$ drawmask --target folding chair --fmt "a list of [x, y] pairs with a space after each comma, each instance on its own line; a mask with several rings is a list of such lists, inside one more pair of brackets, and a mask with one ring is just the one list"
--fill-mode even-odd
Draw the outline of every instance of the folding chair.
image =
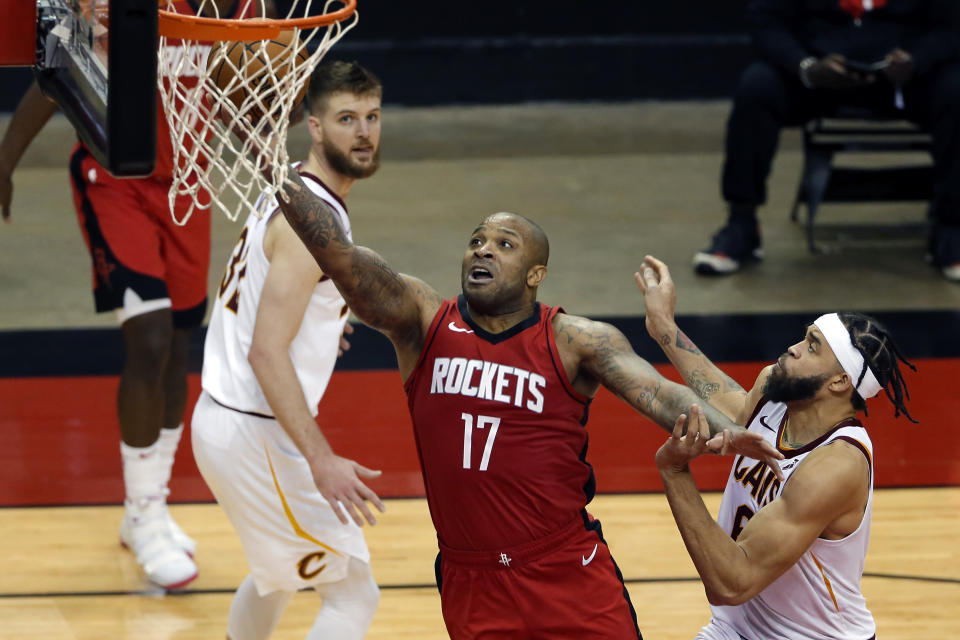
[[791, 220], [797, 222], [800, 204], [807, 206], [806, 231], [808, 246], [811, 253], [819, 253], [814, 237], [814, 224], [818, 209], [823, 202], [929, 201], [933, 191], [933, 164], [915, 164], [874, 167], [834, 166], [834, 154], [841, 152], [886, 152], [931, 151], [931, 135], [907, 121], [890, 119], [862, 109], [846, 109], [833, 117], [812, 119], [803, 128], [804, 163], [801, 177], [791, 212]]

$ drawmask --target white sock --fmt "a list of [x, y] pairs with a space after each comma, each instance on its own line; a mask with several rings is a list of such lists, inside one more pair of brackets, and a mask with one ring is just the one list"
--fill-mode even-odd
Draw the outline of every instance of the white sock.
[[359, 640], [365, 636], [372, 621], [380, 599], [379, 589], [368, 564], [351, 557], [347, 577], [338, 582], [315, 585], [315, 589], [323, 600], [321, 610], [307, 636], [307, 640]]
[[293, 595], [293, 592], [277, 591], [261, 597], [257, 591], [252, 575], [248, 575], [237, 590], [232, 601], [228, 615], [227, 636], [230, 640], [265, 640], [269, 638]]
[[176, 452], [184, 429], [184, 424], [180, 423], [178, 427], [174, 429], [161, 428], [158, 442], [160, 457], [160, 463], [164, 471], [163, 482], [164, 488], [168, 485], [171, 474]]
[[155, 443], [147, 447], [142, 448], [129, 446], [121, 441], [120, 443], [125, 489], [125, 504], [128, 514], [133, 516], [153, 505], [164, 505], [167, 491], [163, 480], [164, 474], [160, 458], [159, 444]]

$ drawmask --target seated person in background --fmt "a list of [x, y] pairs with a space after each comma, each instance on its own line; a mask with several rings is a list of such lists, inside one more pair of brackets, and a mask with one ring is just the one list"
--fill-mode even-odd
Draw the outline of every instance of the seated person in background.
[[752, 0], [745, 13], [760, 59], [749, 66], [740, 79], [727, 127], [721, 192], [729, 207], [729, 221], [713, 238], [711, 246], [696, 254], [693, 261], [697, 274], [732, 274], [748, 262], [761, 260], [762, 252], [756, 209], [766, 200], [766, 185], [782, 126], [798, 126], [815, 117], [831, 115], [840, 106], [866, 107], [879, 114], [910, 120], [932, 131], [936, 186], [930, 208], [931, 227], [930, 250], [934, 265], [950, 280], [960, 281], [960, 39], [960, 3], [956, 0]]

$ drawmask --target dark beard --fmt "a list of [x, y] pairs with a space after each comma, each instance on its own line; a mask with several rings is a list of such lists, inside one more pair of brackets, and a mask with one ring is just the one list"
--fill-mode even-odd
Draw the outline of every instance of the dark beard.
[[493, 291], [491, 295], [477, 295], [464, 289], [461, 289], [465, 299], [472, 310], [482, 315], [489, 316], [494, 316], [503, 315], [509, 311], [505, 311], [505, 302], [509, 303], [514, 299], [513, 296], [506, 296], [502, 290]]
[[461, 281], [463, 295], [472, 310], [480, 314], [488, 316], [498, 316], [513, 312], [523, 304], [525, 286], [522, 282], [505, 285], [499, 287], [492, 291], [488, 288], [482, 295], [475, 292], [468, 291], [466, 287], [466, 276], [464, 275]]
[[830, 376], [826, 374], [819, 376], [797, 377], [788, 377], [782, 368], [776, 368], [768, 378], [763, 389], [764, 396], [775, 402], [790, 402], [812, 399]]
[[380, 148], [378, 146], [374, 154], [372, 162], [368, 165], [360, 165], [352, 161], [349, 156], [345, 154], [328, 142], [328, 138], [324, 138], [322, 144], [323, 153], [325, 158], [334, 171], [349, 178], [358, 179], [366, 178], [374, 174], [378, 169], [380, 165]]

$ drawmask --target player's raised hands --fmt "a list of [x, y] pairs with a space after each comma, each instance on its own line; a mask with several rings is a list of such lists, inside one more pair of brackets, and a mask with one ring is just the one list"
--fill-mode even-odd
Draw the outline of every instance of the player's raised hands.
[[371, 525], [376, 525], [376, 519], [367, 503], [372, 504], [381, 513], [385, 512], [385, 506], [375, 492], [365, 485], [362, 478], [375, 478], [380, 476], [382, 472], [378, 470], [372, 470], [352, 460], [337, 455], [332, 453], [310, 463], [315, 484], [323, 497], [330, 505], [334, 512], [343, 524], [348, 524], [348, 516], [359, 526], [363, 526], [364, 520]]
[[646, 255], [640, 271], [634, 274], [634, 278], [644, 298], [646, 310], [646, 327], [650, 336], [659, 341], [665, 333], [670, 333], [676, 323], [674, 317], [677, 297], [674, 283], [666, 264], [652, 256]]
[[709, 424], [700, 406], [694, 403], [687, 414], [682, 414], [677, 418], [671, 436], [656, 454], [656, 464], [662, 472], [677, 472], [684, 471], [691, 460], [705, 453], [724, 455], [739, 454], [757, 460], [763, 460], [780, 481], [784, 479], [778, 461], [785, 457], [759, 434], [739, 427], [735, 429], [727, 429], [711, 438]]
[[662, 472], [682, 472], [687, 470], [690, 461], [708, 451], [707, 444], [710, 439], [710, 431], [708, 422], [700, 406], [695, 404], [690, 407], [688, 414], [680, 414], [676, 421], [671, 435], [656, 453], [655, 458], [658, 469]]

